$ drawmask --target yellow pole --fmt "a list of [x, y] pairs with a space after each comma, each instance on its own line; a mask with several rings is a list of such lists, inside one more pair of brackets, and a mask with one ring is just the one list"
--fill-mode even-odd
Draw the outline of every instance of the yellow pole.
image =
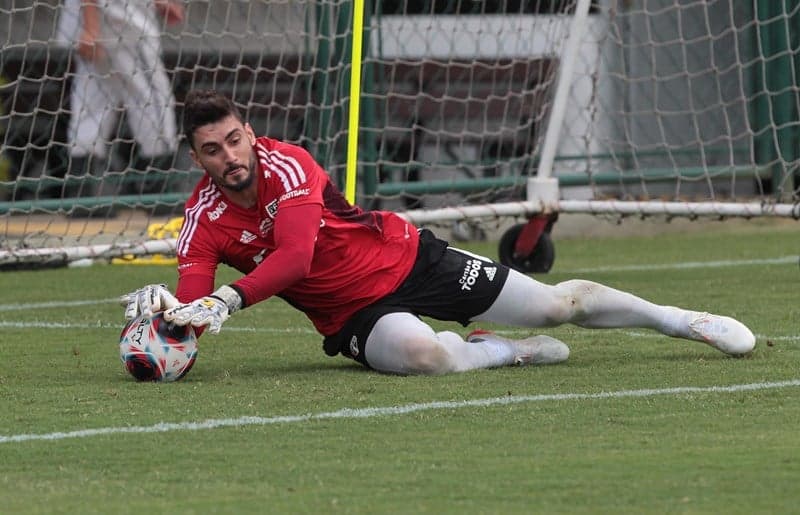
[[345, 189], [345, 197], [351, 204], [355, 202], [356, 183], [357, 173], [358, 143], [361, 78], [363, 27], [363, 17], [364, 5], [363, 0], [353, 0], [353, 29], [350, 86], [350, 108], [348, 116], [348, 135]]

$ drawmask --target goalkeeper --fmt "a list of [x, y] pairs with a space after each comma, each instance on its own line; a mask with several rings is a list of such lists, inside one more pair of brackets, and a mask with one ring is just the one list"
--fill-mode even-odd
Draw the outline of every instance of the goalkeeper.
[[[557, 339], [541, 335], [515, 341], [479, 330], [464, 338], [452, 331], [435, 332], [420, 316], [461, 323], [490, 322], [533, 328], [571, 323], [586, 328], [646, 327], [670, 336], [703, 342], [729, 355], [743, 355], [754, 349], [755, 337], [747, 327], [732, 318], [656, 304], [594, 282], [576, 279], [548, 286], [492, 260], [451, 247], [427, 230], [420, 230], [391, 212], [365, 211], [348, 203], [307, 151], [297, 146], [256, 135], [230, 100], [213, 91], [195, 90], [187, 95], [182, 124], [194, 162], [206, 172], [186, 204], [185, 219], [177, 241], [178, 281], [175, 297], [162, 285], [149, 285], [122, 297], [126, 319], [163, 310], [165, 319], [217, 333], [231, 314], [276, 295], [306, 314], [324, 338], [323, 347], [328, 356], [341, 354], [377, 371], [404, 374], [438, 374], [509, 365], [560, 363], [568, 358], [569, 348]], [[244, 273], [239, 280], [214, 290], [215, 270], [222, 262]]]

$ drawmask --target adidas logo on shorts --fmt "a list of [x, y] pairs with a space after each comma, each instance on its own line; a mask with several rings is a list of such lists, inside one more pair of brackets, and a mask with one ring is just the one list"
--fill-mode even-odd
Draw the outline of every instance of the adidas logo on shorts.
[[489, 281], [492, 282], [494, 279], [497, 269], [496, 267], [484, 267], [484, 271]]

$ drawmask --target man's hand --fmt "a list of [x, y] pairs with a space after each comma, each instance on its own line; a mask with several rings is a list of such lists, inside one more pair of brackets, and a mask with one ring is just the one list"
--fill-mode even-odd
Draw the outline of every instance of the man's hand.
[[151, 284], [130, 293], [121, 296], [119, 300], [121, 305], [125, 306], [125, 319], [131, 320], [141, 316], [151, 316], [155, 313], [169, 309], [179, 305], [180, 303], [169, 291], [165, 285], [161, 284]]
[[77, 53], [88, 63], [92, 63], [96, 66], [102, 67], [107, 66], [108, 56], [104, 46], [101, 44], [102, 34], [102, 16], [96, 0], [86, 0], [81, 2], [81, 28], [76, 45]]
[[178, 0], [156, 0], [155, 3], [156, 8], [160, 15], [164, 18], [168, 25], [175, 25], [183, 21], [184, 17], [184, 7], [182, 1]]
[[165, 311], [164, 320], [183, 326], [190, 324], [195, 327], [208, 326], [208, 330], [213, 334], [218, 334], [223, 323], [229, 318], [230, 314], [241, 308], [242, 300], [237, 291], [228, 286], [223, 286], [211, 295], [196, 300], [187, 304], [182, 304]]

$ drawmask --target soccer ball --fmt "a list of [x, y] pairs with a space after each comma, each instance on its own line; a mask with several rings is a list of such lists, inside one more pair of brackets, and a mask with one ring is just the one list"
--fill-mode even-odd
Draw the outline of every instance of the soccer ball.
[[179, 380], [187, 374], [194, 364], [197, 354], [197, 339], [192, 326], [179, 326], [164, 320], [162, 312], [149, 317], [140, 317], [128, 322], [122, 331], [119, 345], [120, 357], [127, 371], [138, 381], [170, 382]]

